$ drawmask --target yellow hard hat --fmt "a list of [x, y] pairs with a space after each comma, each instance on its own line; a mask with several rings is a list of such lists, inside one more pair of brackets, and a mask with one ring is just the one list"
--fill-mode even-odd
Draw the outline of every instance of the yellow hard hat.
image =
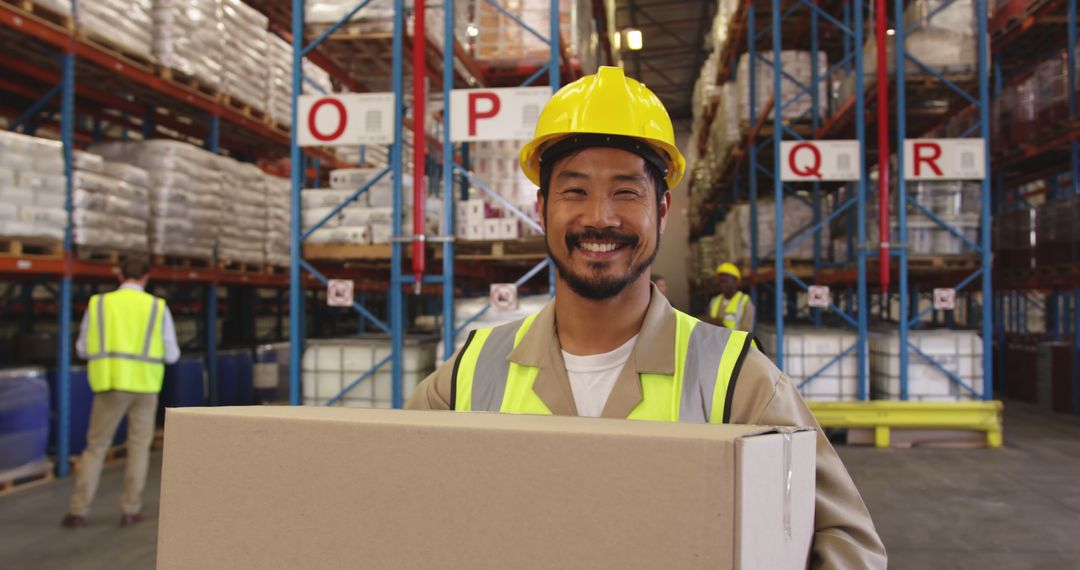
[[540, 185], [540, 159], [543, 151], [553, 143], [570, 136], [583, 134], [614, 135], [642, 140], [658, 153], [665, 164], [665, 178], [668, 188], [674, 188], [682, 178], [686, 167], [685, 159], [676, 146], [671, 119], [659, 98], [641, 83], [625, 76], [621, 68], [601, 66], [596, 74], [585, 76], [561, 88], [547, 103], [538, 120], [533, 139], [522, 148], [519, 161], [525, 174], [535, 184]]
[[718, 276], [724, 274], [732, 276], [737, 280], [741, 280], [741, 273], [739, 269], [735, 264], [728, 262], [724, 262], [717, 266], [715, 271]]

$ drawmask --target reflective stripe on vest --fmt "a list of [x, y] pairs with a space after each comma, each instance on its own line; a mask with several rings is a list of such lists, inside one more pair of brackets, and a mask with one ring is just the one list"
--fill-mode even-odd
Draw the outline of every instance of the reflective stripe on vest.
[[122, 289], [105, 295], [94, 295], [88, 307], [87, 343], [89, 384], [94, 392], [118, 390], [140, 393], [160, 393], [164, 372], [164, 301], [144, 292]]
[[[730, 299], [724, 308], [723, 325], [730, 329], [734, 329], [740, 321], [746, 305], [749, 299], [749, 296], [738, 290], [735, 295]], [[710, 318], [718, 319], [720, 314], [720, 306], [723, 301], [723, 294], [715, 296], [710, 302], [709, 313]]]
[[[724, 423], [729, 420], [731, 396], [741, 364], [750, 346], [748, 333], [709, 325], [676, 310], [675, 369], [673, 375], [641, 373], [642, 400], [629, 415], [630, 419], [700, 423]], [[484, 411], [551, 415], [551, 411], [531, 388], [540, 368], [516, 364], [507, 358], [530, 328], [536, 315], [524, 320], [472, 332], [454, 363], [450, 408], [459, 411]]]

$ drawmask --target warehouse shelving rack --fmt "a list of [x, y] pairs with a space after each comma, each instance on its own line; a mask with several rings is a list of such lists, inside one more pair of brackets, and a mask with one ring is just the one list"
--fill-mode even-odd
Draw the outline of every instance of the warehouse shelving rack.
[[[1067, 57], [1068, 119], [1059, 125], [1040, 125], [1040, 134], [1031, 144], [1002, 151], [994, 155], [993, 205], [995, 216], [1035, 208], [1031, 200], [1040, 196], [1049, 203], [1080, 194], [1080, 109], [1077, 94], [1077, 41], [1079, 33], [1077, 21], [1077, 0], [1046, 0], [1039, 2], [1006, 4], [994, 18], [992, 55], [995, 74], [994, 97], [1000, 96], [1005, 86], [1030, 75], [1031, 64], [1049, 48], [1066, 48]], [[1073, 365], [1072, 412], [1080, 414], [1080, 345], [1077, 325], [1080, 321], [1080, 274], [1075, 270], [1053, 271], [1007, 271], [997, 277], [993, 298], [995, 315], [994, 337], [998, 346], [997, 368], [1006, 371], [1007, 345], [1012, 334], [1048, 340], [1071, 342]], [[1044, 325], [1033, 330], [1029, 326], [1030, 316]]]
[[[892, 94], [875, 102], [868, 100], [863, 75], [863, 23], [870, 7], [864, 1], [812, 2], [804, 0], [740, 1], [726, 36], [731, 39], [721, 55], [718, 83], [733, 79], [737, 58], [748, 53], [750, 93], [754, 93], [755, 66], [764, 65], [780, 71], [773, 74], [772, 101], [760, 110], [750, 96], [750, 122], [739, 146], [719, 177], [722, 182], [710, 188], [711, 197], [691, 224], [692, 240], [711, 232], [733, 201], [749, 198], [751, 247], [749, 282], [755, 302], [763, 297], [762, 312], [776, 321], [777, 346], [782, 346], [785, 324], [801, 317], [820, 327], [824, 317], [816, 310], [801, 312], [795, 304], [796, 294], [812, 284], [834, 286], [839, 292], [829, 308], [834, 319], [858, 332], [853, 349], [858, 356], [859, 400], [869, 399], [867, 359], [870, 317], [875, 313], [883, 320], [889, 319], [889, 305], [894, 298], [899, 306], [897, 321], [900, 346], [910, 347], [908, 335], [931, 311], [919, 309], [918, 301], [932, 286], [958, 289], [958, 304], [966, 308], [967, 326], [982, 329], [984, 386], [977, 392], [926, 354], [919, 356], [982, 401], [992, 398], [992, 304], [979, 299], [991, 299], [990, 194], [989, 181], [982, 182], [982, 209], [979, 240], [962, 240], [978, 257], [973, 271], [963, 269], [914, 273], [908, 265], [906, 207], [910, 206], [929, 213], [908, 195], [904, 175], [903, 141], [908, 135], [924, 136], [938, 123], [913, 119], [905, 99], [912, 80], [909, 65], [919, 66], [918, 81], [950, 96], [954, 109], [965, 106], [977, 117], [964, 136], [978, 135], [989, 142], [989, 75], [986, 0], [975, 0], [978, 41], [976, 72], [964, 82], [929, 68], [906, 52], [904, 38], [909, 29], [903, 27], [905, 2], [896, 2], [890, 29], [894, 29], [895, 87]], [[790, 184], [780, 181], [780, 142], [788, 140], [843, 138], [845, 134], [859, 140], [863, 153], [862, 180], [844, 186], [839, 203], [830, 215], [822, 216], [820, 204], [824, 183]], [[780, 51], [797, 47], [815, 53], [819, 48], [829, 52], [831, 69], [822, 75], [813, 57], [813, 82], [826, 80], [836, 69], [844, 68], [856, 76], [853, 95], [826, 119], [816, 86], [799, 84], [799, 93], [814, 99], [804, 124], [767, 124], [765, 116], [791, 102], [781, 100], [783, 79], [796, 80], [783, 69]], [[904, 206], [898, 209], [899, 243], [881, 253], [867, 249], [869, 171], [881, 150], [888, 154], [888, 145], [869, 146], [867, 136], [878, 133], [878, 125], [887, 124], [890, 113], [895, 116], [897, 173], [895, 190]], [[814, 221], [784, 242], [782, 224], [776, 223], [775, 249], [767, 267], [758, 257], [758, 216], [756, 202], [762, 182], [772, 183], [776, 221], [784, 218], [783, 198], [808, 187]], [[849, 219], [848, 262], [823, 263], [821, 229], [832, 219], [842, 215]], [[784, 256], [806, 239], [814, 239], [814, 259], [811, 267], [798, 267]], [[907, 400], [908, 350], [900, 350], [901, 400]], [[929, 218], [959, 238], [962, 234], [934, 215]], [[897, 291], [889, 291], [894, 259]], [[888, 81], [887, 69], [880, 69], [876, 82]], [[714, 294], [713, 286], [700, 286], [699, 294]], [[760, 55], [761, 50], [772, 49], [771, 62]], [[876, 111], [877, 123], [866, 124], [866, 118]], [[783, 352], [778, 350], [777, 364], [783, 367]], [[952, 324], [953, 315], [944, 315], [946, 324]], [[820, 370], [806, 381], [814, 381]], [[940, 8], [928, 16], [931, 21]]]
[[[443, 358], [452, 356], [455, 334], [484, 314], [485, 308], [457, 328], [454, 313], [455, 284], [468, 277], [503, 282], [514, 267], [494, 269], [456, 263], [454, 241], [454, 199], [470, 185], [475, 186], [532, 224], [530, 220], [468, 171], [468, 144], [456, 146], [450, 139], [449, 93], [456, 86], [482, 86], [492, 83], [529, 85], [546, 75], [554, 90], [564, 75], [573, 79], [578, 73], [565, 56], [565, 44], [559, 37], [558, 0], [551, 0], [551, 25], [547, 37], [519, 19], [494, 0], [483, 1], [549, 45], [550, 61], [536, 68], [520, 67], [512, 70], [483, 68], [471, 59], [454, 36], [454, 2], [443, 2], [444, 45], [433, 45], [422, 25], [414, 26], [414, 35], [406, 34], [404, 1], [395, 0], [389, 64], [395, 101], [395, 140], [389, 147], [389, 162], [379, 176], [390, 176], [393, 182], [393, 232], [386, 322], [377, 318], [361, 303], [353, 303], [360, 320], [390, 336], [392, 353], [343, 389], [334, 402], [387, 365], [391, 368], [393, 407], [403, 407], [402, 364], [407, 298], [403, 289], [411, 284], [417, 292], [417, 281], [439, 293], [444, 347]], [[406, 63], [411, 59], [414, 85], [421, 82], [416, 75], [427, 78], [442, 94], [444, 108], [441, 119], [441, 140], [415, 136], [413, 141], [426, 140], [423, 151], [429, 146], [442, 157], [437, 165], [430, 163], [431, 178], [440, 178], [439, 188], [444, 202], [442, 226], [449, 235], [425, 236], [414, 226], [414, 235], [402, 235], [402, 180], [407, 168], [402, 162], [407, 109], [404, 96]], [[304, 344], [303, 307], [299, 283], [304, 272], [325, 284], [326, 279], [304, 257], [302, 241], [313, 228], [300, 231], [302, 174], [297, 158], [300, 149], [294, 136], [291, 142], [293, 194], [292, 247], [290, 270], [290, 404], [302, 403], [300, 365]], [[293, 83], [294, 124], [297, 100], [304, 80], [298, 54], [325, 48], [332, 63], [339, 69], [349, 69], [342, 59], [348, 57], [350, 45], [380, 40], [357, 35], [336, 33], [369, 3], [360, 1], [337, 23], [329, 26], [313, 41], [305, 43], [304, 0], [293, 0], [290, 11], [271, 8], [267, 2], [254, 2], [273, 20], [289, 19], [294, 50]], [[441, 268], [439, 274], [424, 274], [423, 266], [412, 275], [404, 273], [405, 244], [412, 244], [412, 259], [428, 252], [415, 244], [435, 243], [441, 251]], [[528, 281], [549, 265], [545, 258], [516, 281], [519, 285]], [[370, 184], [356, 190], [351, 197], [337, 207], [337, 212], [364, 193]], [[412, 120], [423, 120], [423, 114], [417, 112]], [[424, 2], [415, 2], [416, 9], [424, 9]], [[422, 48], [427, 57], [415, 57]], [[425, 68], [442, 70], [438, 75]], [[326, 48], [328, 40], [337, 45]]]
[[[211, 151], [227, 150], [244, 157], [283, 155], [290, 137], [282, 126], [264, 123], [222, 102], [217, 95], [173, 79], [152, 64], [119, 52], [80, 34], [75, 17], [56, 14], [32, 2], [0, 3], [0, 36], [6, 55], [0, 59], [0, 90], [7, 94], [0, 113], [9, 119], [9, 128], [31, 133], [45, 127], [60, 133], [68, 181], [66, 207], [69, 213], [61, 256], [0, 255], [0, 279], [45, 287], [56, 300], [45, 304], [47, 313], [56, 312], [59, 344], [57, 362], [57, 471], [62, 477], [70, 471], [69, 450], [71, 340], [74, 299], [116, 280], [113, 264], [84, 261], [75, 255], [70, 225], [72, 156], [76, 145], [90, 143], [109, 135], [124, 138], [135, 132], [146, 138], [166, 136], [200, 144]], [[216, 399], [217, 387], [215, 364], [218, 286], [247, 286], [282, 289], [288, 287], [288, 276], [223, 270], [212, 264], [205, 267], [152, 266], [152, 282], [201, 288], [191, 306], [205, 314], [201, 328], [206, 352], [211, 404]], [[361, 291], [387, 291], [387, 285], [375, 271], [333, 269], [337, 276], [355, 278]], [[10, 299], [14, 287], [10, 286], [1, 315], [18, 305], [24, 316], [41, 308], [42, 304]], [[344, 75], [321, 53], [312, 53], [311, 59], [332, 73], [346, 86], [361, 87]], [[333, 155], [318, 149], [305, 151], [305, 159], [333, 167], [343, 164]], [[311, 278], [302, 282], [309, 290], [317, 284]], [[77, 14], [78, 0], [71, 0], [71, 14]], [[56, 289], [46, 285], [53, 280], [59, 283]], [[305, 175], [312, 176], [315, 169], [307, 169]]]

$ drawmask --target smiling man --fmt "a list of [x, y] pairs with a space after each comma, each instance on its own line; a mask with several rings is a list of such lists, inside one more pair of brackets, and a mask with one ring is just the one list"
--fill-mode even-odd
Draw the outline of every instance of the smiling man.
[[[526, 175], [537, 185], [548, 252], [557, 269], [556, 298], [538, 313], [516, 322], [472, 332], [463, 348], [418, 387], [408, 404], [409, 408], [622, 418], [641, 420], [803, 426], [818, 425], [789, 379], [753, 346], [749, 334], [704, 323], [673, 308], [650, 282], [650, 268], [669, 217], [670, 193], [685, 173], [685, 160], [675, 145], [671, 120], [659, 99], [639, 82], [625, 77], [620, 68], [602, 67], [599, 72], [565, 86], [550, 100], [539, 119], [534, 139], [522, 149], [521, 164]], [[815, 527], [812, 566], [828, 568], [885, 568], [886, 554], [861, 497], [831, 445], [819, 428]]]

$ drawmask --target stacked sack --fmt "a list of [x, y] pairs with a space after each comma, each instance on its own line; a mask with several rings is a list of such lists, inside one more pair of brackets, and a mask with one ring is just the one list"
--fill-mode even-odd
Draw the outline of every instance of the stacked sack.
[[264, 108], [268, 116], [277, 123], [287, 126], [291, 125], [292, 69], [292, 56], [293, 52], [291, 43], [273, 34], [269, 34], [267, 44], [265, 63], [268, 75], [268, 88], [265, 94]]
[[78, 4], [77, 21], [79, 28], [97, 39], [103, 39], [129, 52], [148, 57], [153, 53], [153, 28], [154, 24], [152, 14], [154, 1], [150, 0], [80, 0]]
[[[268, 116], [280, 125], [291, 126], [292, 68], [292, 60], [293, 52], [291, 43], [273, 34], [268, 34], [267, 51], [265, 61], [268, 74], [268, 86], [263, 103]], [[328, 73], [305, 58], [302, 63], [303, 74], [309, 79], [302, 86], [303, 93], [316, 93], [321, 92], [310, 84], [315, 84], [325, 93], [333, 93], [333, 87]]]
[[226, 262], [238, 262], [261, 265], [265, 262], [266, 224], [267, 215], [265, 181], [265, 174], [253, 164], [240, 162], [228, 157], [216, 156], [216, 162], [223, 176], [222, 183], [221, 206], [226, 218], [220, 229], [218, 258]]
[[65, 207], [66, 180], [62, 147], [59, 142], [0, 130], [0, 236], [11, 237], [63, 239], [67, 217]]
[[98, 155], [83, 153], [75, 162], [73, 174], [72, 214], [73, 242], [79, 246], [122, 250], [146, 254], [148, 248], [147, 232], [150, 209], [149, 175], [145, 170], [138, 167], [117, 162], [108, 162]]
[[211, 88], [218, 89], [221, 84], [224, 37], [220, 23], [218, 0], [153, 0], [153, 54], [162, 65], [198, 79]]
[[225, 41], [221, 90], [230, 96], [256, 107], [263, 107], [268, 89], [268, 70], [265, 63], [266, 54], [268, 50], [268, 18], [240, 0], [221, 0], [221, 20]]
[[92, 150], [112, 160], [138, 166], [148, 171], [150, 187], [150, 249], [154, 255], [168, 255], [210, 259], [213, 255], [223, 217], [220, 206], [221, 192], [221, 174], [216, 167], [215, 155], [190, 144], [172, 140], [155, 139], [147, 141], [98, 143], [92, 146]]
[[288, 266], [290, 261], [290, 223], [291, 201], [291, 180], [284, 178], [269, 175], [265, 177], [266, 200], [266, 238], [264, 251], [267, 264], [278, 266]]

